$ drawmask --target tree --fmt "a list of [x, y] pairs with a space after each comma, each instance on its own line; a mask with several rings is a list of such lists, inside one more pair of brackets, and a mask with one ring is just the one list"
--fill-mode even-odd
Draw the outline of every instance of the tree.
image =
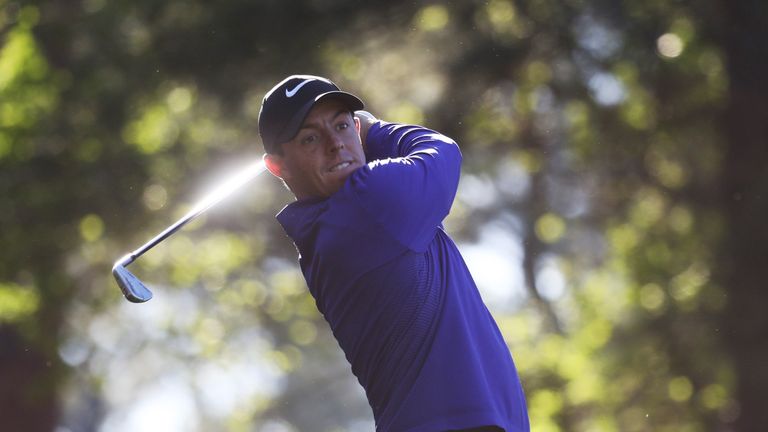
[[728, 306], [723, 317], [723, 336], [733, 360], [733, 366], [736, 373], [734, 397], [738, 402], [737, 430], [755, 431], [768, 429], [768, 414], [764, 408], [762, 393], [768, 378], [764, 365], [768, 359], [768, 350], [764, 342], [768, 339], [768, 324], [762, 307], [768, 299], [764, 286], [766, 274], [764, 262], [768, 256], [768, 232], [763, 225], [768, 215], [768, 179], [764, 173], [768, 159], [768, 132], [765, 126], [768, 115], [768, 88], [764, 79], [768, 70], [768, 31], [765, 27], [768, 11], [765, 4], [755, 1], [738, 3], [720, 2], [724, 13], [723, 38], [728, 55], [729, 97], [728, 111], [723, 119], [723, 127], [727, 138], [723, 160], [722, 185], [719, 204], [723, 214], [724, 232], [718, 255], [721, 265], [717, 272], [723, 285], [728, 287]]

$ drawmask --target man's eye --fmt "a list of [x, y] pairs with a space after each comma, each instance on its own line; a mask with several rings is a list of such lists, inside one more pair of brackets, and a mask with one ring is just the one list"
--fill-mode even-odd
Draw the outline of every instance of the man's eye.
[[316, 140], [316, 136], [314, 135], [309, 135], [305, 137], [301, 140], [302, 145], [303, 144], [311, 144], [315, 142]]
[[349, 126], [349, 124], [345, 122], [337, 125], [337, 129], [339, 130], [343, 130], [348, 128]]

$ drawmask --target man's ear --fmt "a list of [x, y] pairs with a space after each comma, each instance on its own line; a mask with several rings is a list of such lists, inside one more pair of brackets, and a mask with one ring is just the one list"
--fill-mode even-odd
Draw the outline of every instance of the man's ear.
[[283, 157], [277, 154], [264, 153], [263, 160], [268, 171], [273, 175], [281, 179], [285, 179], [286, 174], [288, 174], [287, 170], [285, 166], [285, 161]]

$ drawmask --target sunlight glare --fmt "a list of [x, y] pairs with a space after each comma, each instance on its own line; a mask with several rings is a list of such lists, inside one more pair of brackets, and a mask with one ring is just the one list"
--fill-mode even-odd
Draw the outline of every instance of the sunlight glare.
[[200, 201], [195, 206], [188, 214], [189, 215], [203, 212], [210, 208], [229, 196], [243, 185], [262, 173], [265, 169], [264, 160], [260, 159], [258, 161], [250, 165], [227, 180], [207, 195]]
[[135, 403], [131, 404], [126, 412], [117, 411], [108, 416], [101, 430], [110, 432], [135, 431], [169, 431], [167, 432], [197, 430], [196, 404], [190, 390], [182, 376], [170, 376], [164, 378], [145, 390], [141, 395], [137, 395]]

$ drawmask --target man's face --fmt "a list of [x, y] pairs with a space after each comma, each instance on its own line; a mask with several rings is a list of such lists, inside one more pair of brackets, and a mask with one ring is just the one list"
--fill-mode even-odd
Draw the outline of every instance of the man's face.
[[349, 175], [355, 170], [365, 164], [365, 157], [359, 133], [359, 123], [344, 104], [336, 100], [331, 99], [318, 102], [311, 110], [305, 119], [297, 135], [290, 141], [282, 144], [283, 155], [271, 154], [267, 156], [267, 164], [271, 172], [284, 180], [298, 199], [317, 197], [328, 197], [340, 189]]

